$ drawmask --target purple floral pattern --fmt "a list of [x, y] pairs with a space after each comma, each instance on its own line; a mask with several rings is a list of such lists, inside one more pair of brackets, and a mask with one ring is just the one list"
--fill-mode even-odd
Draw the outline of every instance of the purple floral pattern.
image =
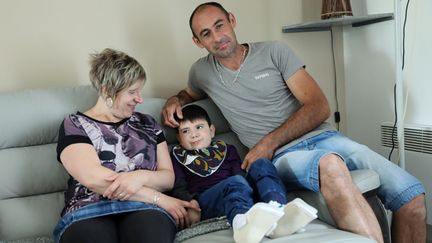
[[[103, 166], [117, 172], [125, 172], [143, 169], [156, 171], [156, 154], [157, 144], [166, 140], [160, 126], [153, 117], [136, 112], [129, 118], [116, 123], [99, 122], [79, 112], [76, 114], [70, 115], [65, 119], [61, 128], [59, 139], [59, 144], [63, 144], [63, 149], [69, 145], [74, 143], [87, 142], [92, 144], [96, 151]], [[71, 177], [68, 183], [68, 189], [65, 193], [65, 197], [66, 205], [62, 215], [89, 204], [103, 200], [109, 200], [90, 190]], [[57, 152], [60, 154], [62, 149]]]

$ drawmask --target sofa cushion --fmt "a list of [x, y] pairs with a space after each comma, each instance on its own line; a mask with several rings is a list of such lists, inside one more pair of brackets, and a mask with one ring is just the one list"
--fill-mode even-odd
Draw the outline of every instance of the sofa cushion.
[[[80, 111], [85, 111], [95, 104], [98, 94], [89, 86], [77, 86], [79, 87], [45, 89], [0, 93], [0, 109], [2, 113], [0, 124], [2, 131], [0, 138], [0, 189], [0, 242], [50, 242], [52, 231], [60, 216], [60, 212], [64, 205], [64, 196], [68, 175], [56, 158], [56, 143], [60, 124], [66, 115]], [[316, 219], [312, 224], [308, 225], [306, 232], [275, 240], [270, 242], [329, 242], [333, 241], [348, 242], [370, 242], [370, 240], [357, 235], [335, 229]], [[242, 145], [235, 134], [230, 129], [227, 122], [214, 104], [209, 99], [196, 102], [209, 112], [209, 116], [216, 128], [216, 139], [221, 139], [236, 146], [241, 156], [245, 155], [247, 148]], [[189, 239], [185, 243], [204, 242], [233, 242], [231, 229], [214, 232]], [[160, 123], [160, 112], [166, 100], [155, 98], [145, 98], [144, 103], [137, 106], [137, 111], [152, 115]], [[168, 144], [176, 143], [176, 134], [174, 129], [163, 127]], [[362, 178], [363, 187], [368, 187], [369, 178]]]
[[95, 104], [97, 97], [96, 92], [88, 86], [78, 86], [70, 88], [63, 88], [41, 89], [1, 93], [0, 98], [0, 109], [2, 112], [2, 119], [0, 119], [0, 126], [2, 129], [2, 134], [0, 137], [0, 149], [44, 144], [56, 142], [59, 125], [65, 116], [70, 113], [79, 110], [86, 110]]
[[64, 199], [63, 192], [56, 192], [24, 197], [18, 197], [2, 200], [0, 200], [0, 243], [3, 240], [13, 240], [45, 236], [51, 236], [55, 225], [59, 219], [60, 212], [64, 205]]
[[68, 177], [68, 175], [60, 163], [57, 162], [56, 157], [56, 144], [52, 143], [49, 144], [5, 149], [0, 150], [0, 155], [1, 161], [6, 161], [1, 163], [2, 170], [5, 171], [0, 178], [0, 199], [6, 199], [11, 198], [37, 195], [52, 192], [57, 192], [65, 190]]
[[[300, 233], [296, 233], [291, 235], [275, 239], [264, 238], [261, 242], [263, 243], [267, 242], [276, 243], [314, 243], [318, 242], [323, 243], [332, 243], [336, 242], [353, 243], [371, 243], [375, 241], [359, 235], [335, 229], [331, 226], [319, 220], [315, 220], [306, 226], [305, 231]], [[233, 237], [233, 233], [232, 228], [224, 230], [217, 231], [197, 236], [187, 240], [183, 241], [183, 243], [200, 243], [205, 242], [230, 243], [234, 243]]]
[[0, 194], [0, 240], [8, 240], [50, 235], [60, 216], [60, 212], [64, 205], [63, 192], [66, 186], [68, 176], [64, 169], [56, 160], [56, 153], [55, 149], [58, 131], [61, 122], [66, 115], [77, 110], [86, 110], [94, 104], [97, 98], [96, 92], [88, 86], [78, 86], [80, 87], [31, 90], [0, 93], [0, 109], [2, 113], [0, 124], [2, 131], [0, 138]]

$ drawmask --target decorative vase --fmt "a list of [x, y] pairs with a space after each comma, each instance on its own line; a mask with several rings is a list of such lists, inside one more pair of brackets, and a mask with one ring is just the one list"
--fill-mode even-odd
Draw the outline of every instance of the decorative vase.
[[322, 0], [322, 2], [321, 19], [325, 19], [342, 17], [345, 16], [353, 16], [351, 7], [350, 0]]

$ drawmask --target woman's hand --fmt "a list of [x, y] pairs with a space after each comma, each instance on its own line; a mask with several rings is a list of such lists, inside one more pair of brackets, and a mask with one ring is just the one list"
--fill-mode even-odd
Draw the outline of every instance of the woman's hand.
[[133, 171], [129, 172], [121, 172], [110, 176], [104, 179], [112, 184], [103, 192], [103, 196], [112, 199], [123, 200], [127, 200], [139, 190], [143, 185], [142, 180], [140, 180], [140, 171]]
[[189, 217], [188, 210], [194, 210], [198, 212], [202, 211], [199, 207], [198, 203], [189, 202], [178, 199], [162, 194], [161, 194], [158, 202], [158, 206], [164, 209], [173, 217], [177, 224], [179, 229], [182, 229], [188, 227], [192, 224]]

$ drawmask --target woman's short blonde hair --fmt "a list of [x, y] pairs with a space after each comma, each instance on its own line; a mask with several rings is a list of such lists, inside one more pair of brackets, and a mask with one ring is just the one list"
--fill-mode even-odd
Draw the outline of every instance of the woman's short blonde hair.
[[[124, 89], [129, 87], [138, 81], [146, 82], [146, 74], [144, 68], [133, 58], [122, 52], [108, 48], [105, 48], [102, 52], [90, 55], [90, 79], [93, 86], [99, 93], [101, 95], [115, 99], [118, 93]], [[105, 87], [105, 93], [103, 93], [103, 87]]]

